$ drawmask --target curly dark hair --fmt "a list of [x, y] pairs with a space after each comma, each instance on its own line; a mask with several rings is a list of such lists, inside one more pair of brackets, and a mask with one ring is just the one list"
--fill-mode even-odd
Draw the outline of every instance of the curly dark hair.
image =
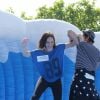
[[39, 48], [42, 49], [44, 48], [47, 40], [47, 38], [52, 37], [54, 41], [54, 46], [53, 47], [54, 49], [56, 45], [55, 42], [55, 38], [53, 34], [49, 32], [45, 33], [44, 33], [41, 38], [39, 42]]

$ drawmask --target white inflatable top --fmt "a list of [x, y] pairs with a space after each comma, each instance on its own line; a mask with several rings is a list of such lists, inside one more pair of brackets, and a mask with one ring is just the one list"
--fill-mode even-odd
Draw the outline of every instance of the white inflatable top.
[[[4, 62], [6, 61], [8, 57], [8, 53], [11, 52], [21, 52], [21, 41], [24, 37], [28, 37], [30, 39], [30, 43], [29, 48], [30, 50], [35, 49], [37, 48], [38, 42], [41, 36], [44, 32], [50, 32], [54, 33], [54, 34], [56, 38], [56, 42], [59, 43], [64, 43], [68, 41], [67, 32], [67, 31], [71, 29], [71, 30], [75, 31], [75, 32], [80, 34], [81, 32], [77, 27], [67, 22], [59, 20], [53, 19], [42, 19], [27, 21], [25, 21], [11, 14], [5, 13], [1, 11], [0, 12], [0, 24], [1, 22], [0, 27], [0, 62]], [[99, 45], [98, 43], [95, 45]], [[97, 32], [96, 34], [98, 34]]]

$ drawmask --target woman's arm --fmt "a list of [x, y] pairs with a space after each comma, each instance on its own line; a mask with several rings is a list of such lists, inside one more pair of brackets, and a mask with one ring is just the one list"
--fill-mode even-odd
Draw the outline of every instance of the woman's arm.
[[27, 57], [31, 56], [31, 54], [28, 48], [29, 39], [28, 38], [24, 38], [22, 41], [22, 52], [25, 57]]
[[67, 45], [66, 43], [66, 48], [72, 47], [79, 44], [79, 42], [83, 40], [82, 36], [79, 34], [78, 36], [74, 31], [70, 30], [69, 29], [67, 36], [68, 34], [69, 39], [69, 43]]

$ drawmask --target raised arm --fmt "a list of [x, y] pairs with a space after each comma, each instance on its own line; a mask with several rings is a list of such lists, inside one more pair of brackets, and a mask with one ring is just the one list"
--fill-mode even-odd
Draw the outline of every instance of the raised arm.
[[82, 41], [82, 36], [81, 35], [77, 35], [74, 31], [70, 30], [69, 30], [67, 34], [69, 38], [69, 42], [70, 43], [66, 44], [66, 48], [71, 47], [72, 47], [79, 44], [80, 41]]
[[22, 41], [21, 44], [22, 42], [22, 52], [25, 57], [27, 57], [31, 56], [31, 54], [28, 48], [29, 39], [25, 37]]

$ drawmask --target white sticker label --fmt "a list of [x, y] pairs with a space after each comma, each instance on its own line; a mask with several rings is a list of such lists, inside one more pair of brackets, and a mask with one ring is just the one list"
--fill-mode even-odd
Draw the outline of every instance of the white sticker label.
[[37, 62], [49, 61], [49, 56], [47, 55], [43, 55], [41, 56], [37, 56]]
[[94, 76], [91, 75], [87, 73], [85, 73], [85, 78], [89, 79], [94, 80]]

